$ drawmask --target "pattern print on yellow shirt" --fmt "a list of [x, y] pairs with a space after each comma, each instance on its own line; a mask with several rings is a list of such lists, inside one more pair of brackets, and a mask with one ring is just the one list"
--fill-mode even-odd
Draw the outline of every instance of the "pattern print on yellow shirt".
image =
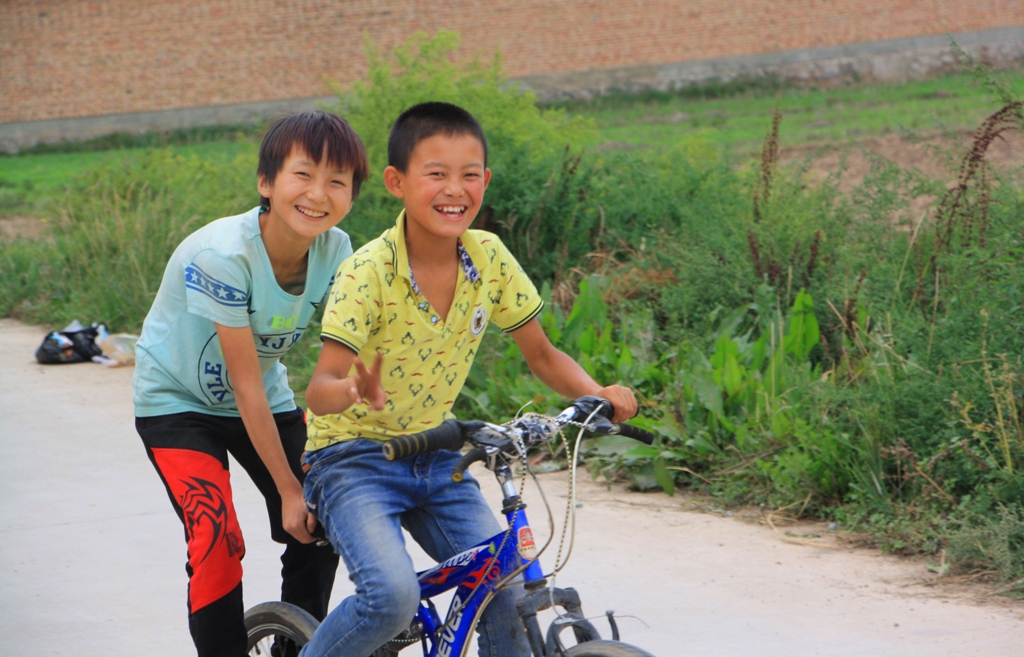
[[444, 321], [414, 286], [405, 248], [404, 212], [393, 227], [355, 253], [341, 265], [325, 309], [321, 338], [342, 342], [369, 363], [378, 351], [385, 355], [381, 381], [386, 393], [385, 409], [376, 412], [363, 405], [354, 406], [340, 414], [320, 416], [309, 414], [307, 450], [317, 450], [337, 442], [361, 437], [379, 441], [436, 426], [452, 415], [450, 410], [468, 374], [489, 321], [505, 331], [516, 330], [538, 314], [543, 305], [537, 290], [499, 238], [489, 232], [469, 230], [461, 238], [463, 249], [455, 296]]

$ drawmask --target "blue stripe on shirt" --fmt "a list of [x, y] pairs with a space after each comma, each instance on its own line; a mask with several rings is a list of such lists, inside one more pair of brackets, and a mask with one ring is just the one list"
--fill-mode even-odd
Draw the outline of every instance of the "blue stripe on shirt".
[[185, 269], [185, 283], [187, 288], [203, 293], [222, 305], [232, 307], [245, 307], [248, 302], [248, 296], [246, 292], [222, 282], [204, 272], [194, 263], [190, 263]]

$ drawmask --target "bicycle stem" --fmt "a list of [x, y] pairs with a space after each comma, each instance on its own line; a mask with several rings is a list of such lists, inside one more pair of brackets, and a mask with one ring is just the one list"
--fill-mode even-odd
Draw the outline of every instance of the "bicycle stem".
[[518, 492], [516, 489], [512, 471], [508, 465], [501, 465], [494, 469], [494, 474], [501, 488], [504, 498], [503, 503], [507, 503], [511, 498], [518, 498]]

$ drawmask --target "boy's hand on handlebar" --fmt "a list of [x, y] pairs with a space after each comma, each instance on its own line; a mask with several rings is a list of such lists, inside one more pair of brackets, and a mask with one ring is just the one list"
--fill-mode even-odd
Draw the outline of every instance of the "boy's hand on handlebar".
[[614, 409], [613, 422], [620, 423], [635, 417], [638, 411], [638, 405], [633, 391], [629, 388], [619, 385], [611, 385], [601, 389], [596, 395], [609, 401]]
[[351, 387], [348, 392], [354, 403], [366, 403], [374, 410], [380, 410], [384, 408], [385, 398], [385, 393], [381, 383], [381, 368], [384, 354], [378, 352], [371, 367], [367, 368], [360, 358], [356, 358], [353, 363], [355, 372], [349, 375], [347, 382]]

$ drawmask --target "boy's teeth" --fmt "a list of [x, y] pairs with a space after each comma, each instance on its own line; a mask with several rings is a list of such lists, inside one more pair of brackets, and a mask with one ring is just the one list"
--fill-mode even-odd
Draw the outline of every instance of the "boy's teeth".
[[438, 210], [443, 213], [450, 214], [460, 214], [465, 210], [464, 206], [439, 206]]
[[309, 216], [313, 218], [321, 218], [326, 216], [327, 212], [317, 212], [299, 207], [296, 208], [303, 214]]

